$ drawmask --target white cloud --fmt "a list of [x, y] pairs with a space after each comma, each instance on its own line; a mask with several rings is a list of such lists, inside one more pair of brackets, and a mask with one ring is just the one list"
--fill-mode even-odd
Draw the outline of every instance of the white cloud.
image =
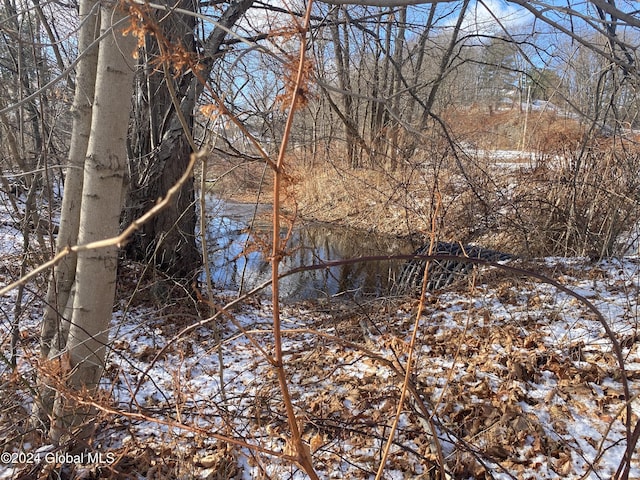
[[463, 30], [469, 33], [482, 34], [491, 34], [500, 33], [504, 28], [510, 31], [531, 23], [534, 21], [532, 15], [521, 7], [499, 0], [479, 0], [470, 5], [466, 13], [463, 23]]

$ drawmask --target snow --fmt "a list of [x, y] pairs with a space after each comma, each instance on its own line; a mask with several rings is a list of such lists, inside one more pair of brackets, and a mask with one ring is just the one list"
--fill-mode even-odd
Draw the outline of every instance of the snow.
[[[386, 479], [429, 478], [437, 464], [430, 430], [420, 411], [421, 403], [431, 415], [452, 478], [494, 478], [579, 479], [612, 478], [626, 451], [625, 402], [620, 372], [611, 343], [600, 321], [576, 298], [532, 280], [513, 279], [505, 275], [484, 283], [481, 276], [472, 287], [465, 283], [429, 297], [420, 322], [411, 379], [420, 397], [407, 396], [385, 472]], [[277, 452], [285, 452], [288, 430], [275, 371], [249, 338], [271, 355], [274, 343], [270, 301], [261, 297], [232, 309], [235, 324], [222, 316], [180, 335], [181, 331], [198, 320], [183, 313], [168, 313], [148, 304], [120, 302], [113, 313], [111, 350], [103, 384], [110, 408], [122, 414], [102, 414], [95, 448], [116, 453], [140, 466], [146, 454], [159, 472], [162, 457], [179, 461], [172, 472], [182, 469], [182, 478], [207, 478], [224, 467], [238, 478], [306, 479], [299, 468], [281, 459], [238, 446], [227, 448], [215, 435], [224, 435]], [[291, 395], [320, 478], [373, 478], [397, 407], [416, 311], [416, 300], [384, 300], [354, 306], [343, 299], [332, 303], [309, 301], [282, 306], [283, 348]], [[640, 416], [640, 288], [640, 261], [637, 256], [596, 264], [580, 259], [543, 259], [535, 267], [595, 304], [622, 345], [632, 401], [633, 427]], [[24, 301], [28, 314], [21, 320], [20, 373], [29, 380], [34, 374], [40, 303], [31, 292]], [[11, 258], [20, 254], [21, 234], [5, 223], [0, 229], [1, 281], [14, 281], [16, 273]], [[7, 356], [9, 327], [15, 295], [0, 298], [2, 353]], [[14, 385], [25, 412], [31, 402], [29, 391]], [[231, 292], [218, 291], [215, 298], [220, 307], [234, 298]], [[640, 478], [640, 463], [636, 452], [629, 478]], [[0, 478], [12, 478], [17, 469], [0, 465]], [[2, 384], [10, 385], [11, 370], [2, 366]], [[4, 449], [20, 449], [30, 445], [8, 444]], [[364, 332], [363, 317], [373, 326]], [[40, 446], [31, 438], [32, 451]]]
[[[487, 345], [487, 359], [500, 359], [486, 372], [470, 369], [468, 364], [447, 356], [437, 358], [431, 344], [426, 344], [419, 365], [418, 380], [433, 386], [431, 400], [446, 406], [452, 382], [466, 383], [465, 388], [472, 392], [467, 401], [454, 404], [453, 412], [475, 407], [490, 414], [501, 403], [508, 403], [511, 395], [526, 398], [515, 403], [526, 418], [523, 422], [537, 421], [548, 441], [563, 445], [561, 459], [540, 455], [533, 449], [534, 437], [526, 435], [515, 455], [523, 464], [538, 465], [536, 478], [580, 478], [593, 462], [597, 462], [597, 476], [608, 477], [614, 474], [624, 453], [622, 422], [614, 417], [620, 408], [620, 382], [609, 376], [582, 383], [565, 382], [560, 386], [559, 371], [542, 370], [505, 384], [504, 372], [511, 372], [510, 361], [523, 358], [523, 364], [532, 352], [509, 346], [498, 337]], [[496, 300], [489, 286], [480, 299], [471, 298], [463, 292], [451, 292], [441, 296], [439, 308], [429, 324], [439, 325], [434, 341], [444, 342], [470, 335], [472, 330], [531, 323], [525, 315], [546, 323], [535, 328], [517, 329], [522, 338], [535, 332], [543, 343], [533, 354], [549, 355], [540, 351], [552, 352], [577, 373], [599, 363], [596, 359], [612, 352], [598, 321], [584, 318], [587, 313], [579, 303], [563, 294], [553, 294], [543, 287], [541, 309], [521, 309], [522, 305], [505, 305]], [[360, 387], [364, 382], [380, 383], [388, 397], [397, 394], [397, 379], [384, 367], [362, 364], [364, 357], [354, 351], [345, 353], [342, 345], [326, 345], [321, 356], [328, 370], [327, 374], [292, 373], [291, 387], [300, 404], [313, 405], [313, 397], [326, 396], [323, 404], [333, 405], [334, 413], [327, 415], [342, 417], [347, 411], [355, 417], [371, 415], [371, 409], [363, 405]], [[194, 344], [190, 358], [171, 355], [147, 373], [154, 381], [144, 381], [136, 398], [140, 406], [174, 404], [177, 393], [176, 375], [190, 373], [180, 386], [183, 396], [188, 396], [183, 408], [219, 401], [221, 387], [218, 381], [217, 352]], [[225, 388], [229, 395], [240, 399], [231, 411], [238, 414], [252, 407], [245, 402], [255, 400], [256, 392], [264, 388], [272, 371], [266, 361], [258, 356], [250, 343], [239, 337], [225, 348]], [[574, 278], [565, 278], [576, 293], [588, 298], [604, 298], [598, 306], [620, 335], [635, 331], [638, 317], [622, 318], [637, 297], [608, 293], [607, 286], [616, 282], [587, 282]], [[285, 348], [291, 352], [287, 363], [293, 373], [306, 360], [318, 361], [312, 342], [313, 335], [285, 338]], [[154, 340], [134, 329], [130, 329], [120, 338], [126, 340], [130, 352], [138, 352], [146, 347], [156, 349], [166, 342]], [[269, 304], [263, 302], [262, 308], [245, 310], [239, 318], [247, 328], [269, 324]], [[375, 442], [352, 453], [351, 462], [374, 465], [379, 444]], [[467, 325], [469, 312], [483, 307], [490, 307], [494, 315], [490, 322], [483, 317], [471, 327]], [[288, 321], [297, 326], [305, 324], [295, 315], [310, 316], [308, 310], [297, 312], [294, 308], [286, 313]], [[614, 274], [619, 278], [637, 270], [637, 263], [632, 259]], [[379, 349], [390, 360], [395, 356], [405, 362], [396, 345]], [[127, 389], [116, 386], [113, 393], [123, 406], [129, 402]], [[415, 419], [403, 413], [399, 428], [406, 430], [415, 426]], [[588, 361], [569, 360], [577, 344]], [[390, 468], [388, 478], [406, 478], [407, 472]], [[272, 339], [268, 330], [259, 328], [261, 341], [271, 345]], [[459, 351], [472, 357], [473, 345], [461, 343]], [[278, 479], [285, 471], [284, 467], [270, 466], [271, 474]], [[356, 478], [359, 471], [343, 467], [340, 471], [349, 478]], [[488, 407], [487, 392], [493, 392], [498, 403]], [[637, 347], [628, 352], [627, 360], [637, 362]], [[245, 416], [235, 428], [245, 431], [249, 419]], [[383, 400], [377, 408], [388, 408], [389, 419], [393, 410]], [[494, 476], [502, 478], [500, 465], [496, 462]], [[405, 314], [396, 321], [410, 322], [410, 317]], [[533, 285], [527, 295], [532, 299], [535, 289]], [[631, 475], [640, 476], [637, 464]], [[330, 478], [339, 472], [325, 471]], [[577, 263], [574, 268], [591, 268]], [[591, 472], [586, 478], [595, 478], [596, 472]], [[314, 326], [323, 321], [314, 318]], [[136, 367], [144, 369], [144, 361]], [[606, 422], [599, 418], [608, 414]], [[375, 339], [384, 344], [383, 337]]]

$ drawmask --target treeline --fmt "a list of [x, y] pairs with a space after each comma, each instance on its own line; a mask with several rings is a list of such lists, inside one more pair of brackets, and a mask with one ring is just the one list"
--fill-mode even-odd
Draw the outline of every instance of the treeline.
[[[455, 122], [447, 121], [458, 112], [492, 113], [513, 109], [524, 113], [527, 108], [541, 110], [576, 119], [591, 137], [625, 134], [638, 127], [637, 73], [633, 59], [629, 60], [630, 46], [638, 44], [638, 30], [631, 28], [618, 28], [614, 42], [608, 30], [594, 31], [586, 22], [568, 15], [563, 21], [571, 22], [579, 41], [523, 11], [512, 10], [502, 22], [466, 2], [448, 2], [428, 5], [387, 8], [359, 6], [316, 6], [310, 51], [313, 71], [307, 107], [299, 113], [293, 135], [293, 148], [306, 160], [317, 161], [339, 152], [347, 166], [394, 167], [410, 161], [417, 148], [434, 139], [466, 141], [459, 137]], [[274, 143], [282, 132], [283, 117], [278, 105], [278, 94], [287, 75], [288, 62], [274, 62], [264, 54], [240, 52], [239, 58], [230, 57], [229, 62], [246, 73], [241, 81], [229, 74], [224, 85], [230, 105], [240, 112], [255, 136]]]

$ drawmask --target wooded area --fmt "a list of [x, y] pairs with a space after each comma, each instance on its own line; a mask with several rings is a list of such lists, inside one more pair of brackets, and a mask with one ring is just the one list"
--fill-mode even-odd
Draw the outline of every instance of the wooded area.
[[[416, 0], [169, 2], [4, 0], [0, 8], [0, 151], [0, 375], [0, 478], [634, 478], [640, 475], [639, 343], [640, 255], [640, 14], [634, 2], [615, 0], [524, 1]], [[352, 253], [336, 253], [341, 229]], [[290, 292], [315, 291], [300, 299]]]

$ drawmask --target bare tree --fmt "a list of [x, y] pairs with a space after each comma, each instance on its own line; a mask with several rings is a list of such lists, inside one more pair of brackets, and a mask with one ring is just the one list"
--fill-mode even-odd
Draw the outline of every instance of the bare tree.
[[[78, 179], [64, 194], [71, 197], [62, 213], [64, 222], [72, 230], [76, 224], [75, 216], [79, 214], [78, 230], [68, 232], [65, 236], [72, 240], [77, 234], [77, 243], [86, 244], [118, 235], [126, 160], [126, 144], [134, 68], [131, 59], [136, 39], [122, 34], [126, 25], [127, 13], [117, 6], [105, 4], [100, 7], [101, 37], [95, 71], [95, 86], [90, 85], [94, 72], [92, 56], [88, 56], [80, 62], [87, 61], [86, 70], [82, 70], [77, 86], [79, 91], [75, 105], [78, 112], [74, 135], [77, 143], [74, 147], [71, 169], [77, 169], [81, 164], [84, 172], [81, 186]], [[50, 314], [44, 327], [43, 354], [48, 353], [45, 370], [56, 372], [54, 381], [57, 393], [52, 412], [46, 404], [42, 413], [53, 417], [50, 433], [53, 442], [62, 442], [68, 439], [77, 426], [84, 425], [85, 429], [78, 437], [86, 439], [92, 430], [90, 420], [92, 409], [79, 403], [75, 395], [92, 394], [96, 391], [104, 366], [106, 348], [115, 292], [117, 256], [117, 247], [113, 245], [102, 249], [85, 250], [79, 253], [76, 265], [68, 264], [60, 283], [53, 281], [53, 290], [59, 285], [65, 294], [55, 302], [62, 315]], [[87, 48], [95, 33], [95, 23], [88, 21], [83, 23], [82, 46]], [[91, 91], [95, 91], [91, 108], [90, 132], [87, 139], [88, 109], [80, 97]], [[92, 2], [83, 2], [82, 14], [95, 19]], [[86, 160], [79, 160], [86, 142]], [[73, 274], [73, 284], [67, 292]], [[60, 304], [66, 298], [65, 306]]]
[[[91, 130], [92, 107], [94, 100], [98, 54], [96, 39], [99, 34], [100, 20], [98, 3], [92, 0], [80, 2], [79, 18], [82, 25], [78, 37], [78, 51], [84, 56], [76, 71], [74, 104], [72, 108], [73, 124], [65, 182], [65, 186], [59, 230], [56, 245], [57, 252], [69, 245], [77, 245], [78, 239], [84, 175], [84, 167]], [[75, 280], [77, 260], [77, 254], [71, 253], [57, 265], [50, 279], [46, 298], [47, 302], [44, 313], [41, 332], [41, 358], [45, 360], [58, 355], [64, 348], [67, 341], [68, 321], [72, 315], [72, 311], [66, 311]], [[40, 402], [36, 403], [37, 415], [40, 421], [47, 423], [53, 407], [54, 389], [42, 388]]]

